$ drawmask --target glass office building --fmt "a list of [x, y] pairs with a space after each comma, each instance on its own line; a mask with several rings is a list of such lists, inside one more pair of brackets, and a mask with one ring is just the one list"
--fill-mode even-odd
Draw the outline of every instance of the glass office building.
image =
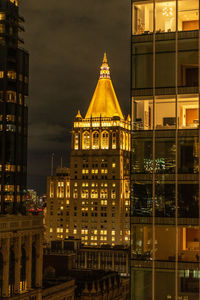
[[199, 73], [200, 50], [199, 11], [199, 0], [178, 0], [167, 1], [155, 0], [153, 1], [132, 1], [132, 153], [131, 176], [131, 300], [195, 300], [200, 299], [200, 205], [200, 183], [199, 172], [200, 168], [199, 123], [200, 78]]
[[10, 213], [17, 212], [25, 196], [26, 191], [27, 153], [27, 112], [26, 99], [28, 95], [28, 84], [29, 58], [28, 54], [23, 48], [23, 41], [21, 34], [24, 30], [23, 24], [24, 18], [19, 15], [18, 0], [0, 0], [0, 213]]

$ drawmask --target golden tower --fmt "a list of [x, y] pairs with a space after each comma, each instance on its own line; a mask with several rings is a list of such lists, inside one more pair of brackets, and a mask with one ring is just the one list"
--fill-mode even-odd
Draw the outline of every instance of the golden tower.
[[110, 78], [110, 70], [105, 52], [100, 71], [100, 76], [93, 96], [84, 119], [79, 111], [75, 118], [72, 134], [72, 145], [70, 167], [70, 178], [69, 235], [81, 239], [85, 245], [92, 245], [111, 244], [109, 245], [129, 244], [129, 191], [130, 139], [130, 117], [124, 118]]

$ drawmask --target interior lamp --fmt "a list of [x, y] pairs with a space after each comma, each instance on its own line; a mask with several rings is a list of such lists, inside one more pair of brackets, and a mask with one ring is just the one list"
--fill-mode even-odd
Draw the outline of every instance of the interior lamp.
[[173, 8], [171, 7], [164, 7], [163, 10], [163, 16], [169, 17], [173, 15]]

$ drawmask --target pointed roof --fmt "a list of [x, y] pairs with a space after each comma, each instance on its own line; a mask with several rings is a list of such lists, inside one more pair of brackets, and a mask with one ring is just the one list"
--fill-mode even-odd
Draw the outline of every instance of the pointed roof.
[[91, 101], [87, 112], [85, 118], [98, 117], [112, 117], [117, 116], [121, 118], [122, 119], [124, 119], [118, 100], [116, 96], [112, 82], [110, 76], [110, 69], [107, 60], [106, 52], [104, 55], [103, 62], [100, 69], [100, 77], [97, 84], [96, 89], [93, 96]]

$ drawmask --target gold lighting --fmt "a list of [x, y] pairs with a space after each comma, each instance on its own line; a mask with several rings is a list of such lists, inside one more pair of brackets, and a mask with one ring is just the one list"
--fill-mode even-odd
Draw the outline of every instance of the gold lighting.
[[169, 17], [173, 15], [173, 8], [171, 7], [164, 7], [163, 10], [163, 16]]

